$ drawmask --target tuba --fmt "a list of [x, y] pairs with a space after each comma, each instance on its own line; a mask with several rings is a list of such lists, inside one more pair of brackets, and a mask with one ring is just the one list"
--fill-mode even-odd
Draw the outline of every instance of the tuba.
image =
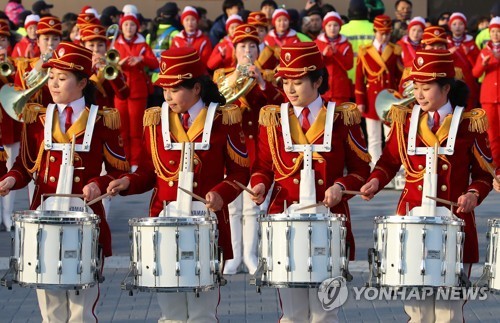
[[402, 94], [392, 89], [387, 89], [380, 92], [377, 96], [375, 102], [375, 109], [378, 116], [384, 123], [390, 126], [392, 122], [388, 117], [389, 110], [391, 109], [392, 105], [408, 106], [415, 101], [413, 90], [413, 81], [407, 81], [403, 84], [404, 90]]
[[[226, 100], [226, 104], [230, 104], [234, 102], [239, 98], [247, 93], [250, 88], [256, 79], [249, 77], [249, 67], [253, 65], [251, 63], [243, 65], [238, 65], [237, 70], [240, 73], [234, 85], [230, 85], [225, 75], [220, 77], [217, 81], [220, 93], [224, 96]], [[246, 55], [250, 63], [251, 59], [250, 55]]]

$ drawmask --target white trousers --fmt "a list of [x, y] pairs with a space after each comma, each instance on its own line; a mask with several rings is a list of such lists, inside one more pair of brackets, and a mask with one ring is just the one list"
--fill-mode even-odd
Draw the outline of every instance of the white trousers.
[[194, 292], [162, 293], [157, 293], [158, 303], [160, 307], [162, 315], [158, 321], [160, 323], [203, 323], [218, 322], [217, 313], [217, 309], [220, 298], [220, 291], [218, 287], [213, 290], [198, 293], [200, 294], [198, 298]]
[[[9, 191], [9, 194], [1, 198], [1, 203], [2, 203], [0, 223], [3, 223], [8, 231], [9, 231], [12, 225], [12, 215], [15, 201], [16, 191]], [[4, 145], [5, 152], [7, 152], [8, 158], [6, 162], [7, 170], [11, 169], [13, 165], [15, 160], [19, 153], [20, 143], [16, 142], [12, 144]]]
[[390, 129], [388, 126], [383, 125], [382, 121], [373, 119], [365, 118], [367, 134], [367, 139], [368, 151], [372, 158], [371, 162], [374, 166], [380, 157], [382, 153], [382, 138], [381, 127], [383, 126], [384, 130], [384, 134], [387, 139]]
[[[426, 297], [425, 300], [418, 300], [404, 301], [404, 309], [407, 315], [410, 317], [408, 322], [415, 323], [447, 322], [454, 323], [460, 323], [464, 322], [463, 311], [464, 300], [437, 300], [435, 294], [431, 297]], [[464, 264], [464, 271], [470, 275], [471, 264]]]
[[318, 288], [280, 288], [277, 289], [282, 312], [282, 315], [279, 321], [281, 323], [303, 322], [318, 323], [334, 323], [339, 322], [338, 317], [339, 308], [329, 311], [325, 311], [322, 307], [317, 294], [318, 292]]

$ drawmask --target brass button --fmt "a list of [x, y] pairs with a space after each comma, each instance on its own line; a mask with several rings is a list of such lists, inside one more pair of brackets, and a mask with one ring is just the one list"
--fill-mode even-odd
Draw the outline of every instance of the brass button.
[[169, 163], [170, 165], [174, 165], [175, 163], [175, 161], [174, 160], [170, 160]]
[[193, 182], [193, 186], [195, 189], [198, 185], [197, 182]]
[[446, 185], [442, 185], [441, 188], [442, 191], [447, 191], [447, 186]]
[[80, 177], [76, 176], [74, 178], [74, 182], [76, 182], [76, 183], [80, 182]]
[[320, 179], [317, 181], [319, 185], [323, 185], [324, 183], [325, 182], [321, 179]]
[[422, 165], [418, 165], [418, 169], [421, 170], [425, 169], [424, 168], [424, 166]]
[[49, 160], [51, 161], [49, 162], [55, 162], [56, 158], [54, 156], [50, 156]]
[[75, 156], [74, 160], [76, 161], [80, 161], [80, 158], [77, 156]]
[[319, 159], [318, 162], [319, 164], [320, 162], [320, 164], [324, 162], [324, 160], [323, 159]]
[[293, 178], [293, 183], [295, 184], [299, 184], [299, 179], [295, 178], [294, 180]]
[[449, 168], [447, 164], [443, 164], [442, 167], [443, 170], [448, 170], [448, 168]]
[[194, 165], [198, 165], [199, 163], [198, 159], [194, 159]]
[[174, 186], [174, 182], [173, 181], [169, 181], [168, 183], [169, 187], [173, 187]]
[[251, 126], [253, 125], [253, 122], [252, 121], [248, 121], [248, 125]]
[[298, 158], [293, 158], [292, 161], [294, 163], [296, 163], [297, 159]]
[[253, 139], [253, 135], [249, 135], [248, 137], [249, 139]]
[[50, 176], [49, 181], [51, 182], [55, 182], [56, 180], [57, 179], [53, 176]]
[[423, 189], [422, 185], [418, 185], [417, 189], [420, 191], [424, 190]]

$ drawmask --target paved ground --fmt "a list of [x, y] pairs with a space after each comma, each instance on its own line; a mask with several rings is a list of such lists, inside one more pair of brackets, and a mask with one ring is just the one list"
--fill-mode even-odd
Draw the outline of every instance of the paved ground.
[[[110, 216], [108, 220], [112, 229], [114, 256], [107, 259], [104, 273], [106, 280], [101, 286], [101, 296], [97, 311], [101, 322], [155, 322], [160, 314], [155, 295], [151, 293], [136, 293], [132, 296], [120, 289], [120, 283], [127, 273], [129, 245], [128, 238], [128, 218], [143, 217], [147, 214], [150, 193], [138, 196], [125, 198], [119, 197], [114, 199]], [[407, 320], [400, 301], [379, 301], [355, 300], [353, 288], [363, 287], [368, 278], [366, 251], [373, 243], [372, 233], [374, 216], [392, 214], [400, 193], [392, 191], [384, 191], [374, 200], [368, 203], [356, 197], [351, 202], [352, 218], [357, 247], [357, 260], [349, 265], [354, 279], [349, 285], [349, 297], [339, 313], [342, 322], [401, 322]], [[221, 301], [218, 312], [221, 322], [275, 322], [280, 315], [275, 290], [271, 288], [262, 288], [260, 295], [256, 292], [255, 287], [248, 284], [249, 276], [244, 273], [232, 276], [226, 276], [229, 284], [221, 289]], [[12, 290], [0, 287], [0, 322], [37, 322], [41, 320], [34, 290], [14, 286]], [[488, 294], [488, 298], [484, 300], [469, 301], [465, 307], [466, 320], [470, 322], [500, 322], [500, 298], [493, 294]], [[481, 263], [483, 262], [486, 245], [487, 218], [496, 218], [500, 209], [500, 196], [492, 193], [477, 211], [477, 227], [480, 238]], [[0, 274], [4, 273], [7, 267], [10, 250], [10, 233], [0, 232]], [[26, 192], [21, 192], [15, 209], [23, 210], [27, 208], [27, 202], [24, 196]], [[481, 275], [482, 263], [473, 266], [472, 281]]]

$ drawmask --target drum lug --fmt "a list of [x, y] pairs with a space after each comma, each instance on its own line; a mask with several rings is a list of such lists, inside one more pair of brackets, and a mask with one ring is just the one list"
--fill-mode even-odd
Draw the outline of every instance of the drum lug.
[[262, 284], [262, 275], [265, 270], [266, 264], [266, 260], [263, 258], [259, 260], [258, 266], [253, 276], [250, 280], [250, 284], [252, 285], [256, 285], [258, 290], [258, 293], [260, 293], [260, 287]]
[[344, 267], [341, 272], [342, 272], [342, 276], [349, 282], [353, 280], [353, 277], [351, 273], [350, 275], [349, 268], [349, 262], [350, 246], [347, 242], [346, 245], [346, 255], [343, 262], [344, 263]]
[[121, 289], [124, 290], [128, 290], [129, 292], [129, 296], [133, 296], [134, 282], [136, 272], [137, 272], [135, 263], [132, 263], [130, 267], [129, 271], [126, 276], [121, 283]]
[[469, 288], [471, 287], [471, 283], [469, 279], [465, 273], [466, 272], [462, 269], [459, 276], [460, 286], [467, 287], [465, 288]]

